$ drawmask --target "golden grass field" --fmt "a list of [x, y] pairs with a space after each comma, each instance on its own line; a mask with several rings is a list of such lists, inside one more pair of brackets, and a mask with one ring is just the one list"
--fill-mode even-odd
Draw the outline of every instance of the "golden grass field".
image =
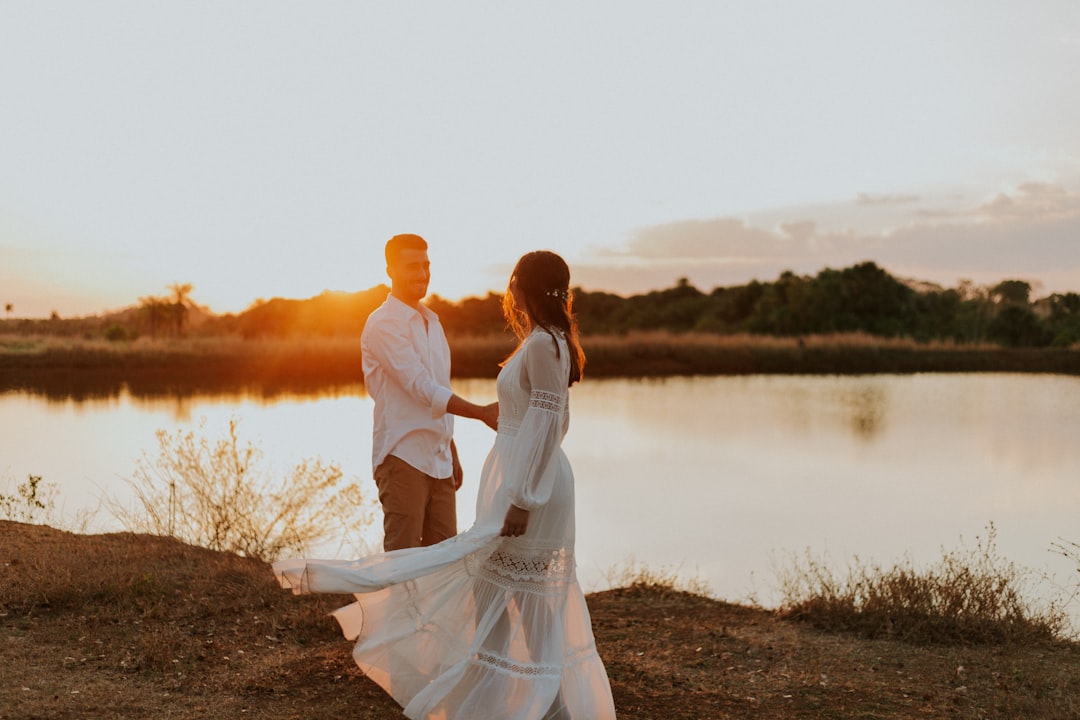
[[[126, 383], [133, 392], [158, 388], [210, 390], [241, 385], [312, 387], [361, 381], [359, 338], [319, 337], [245, 339], [235, 336], [123, 341], [42, 336], [0, 335], [0, 389], [22, 388], [48, 391], [58, 385], [107, 392], [109, 387]], [[658, 331], [614, 336], [586, 336], [581, 340], [588, 357], [586, 377], [652, 377], [670, 375], [781, 374], [854, 374], [936, 372], [1042, 372], [1080, 374], [1080, 349], [1046, 348], [1003, 348], [992, 345], [961, 345], [943, 342], [926, 343], [856, 334], [781, 338], [754, 335], [680, 334]], [[454, 376], [466, 378], [494, 378], [500, 363], [514, 349], [513, 337], [501, 335], [451, 337]]]

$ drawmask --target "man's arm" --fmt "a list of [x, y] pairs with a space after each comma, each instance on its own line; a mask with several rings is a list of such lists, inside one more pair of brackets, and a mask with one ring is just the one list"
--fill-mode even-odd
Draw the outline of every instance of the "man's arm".
[[369, 364], [377, 365], [388, 378], [403, 389], [421, 405], [430, 408], [432, 417], [437, 417], [448, 411], [447, 404], [453, 394], [451, 389], [438, 383], [421, 361], [411, 341], [407, 324], [399, 323], [380, 323], [366, 328], [361, 351], [369, 356]]
[[432, 417], [437, 417], [445, 413], [481, 420], [493, 430], [497, 430], [498, 402], [482, 406], [466, 400], [457, 395], [449, 388], [438, 383], [421, 361], [408, 336], [408, 328], [398, 325], [380, 324], [373, 327], [369, 326], [370, 336], [366, 331], [362, 347], [388, 376], [421, 404], [431, 409]]
[[493, 430], [498, 430], [497, 422], [498, 418], [498, 402], [482, 406], [466, 400], [455, 394], [452, 394], [447, 404], [446, 411], [452, 414], [468, 418], [481, 420]]

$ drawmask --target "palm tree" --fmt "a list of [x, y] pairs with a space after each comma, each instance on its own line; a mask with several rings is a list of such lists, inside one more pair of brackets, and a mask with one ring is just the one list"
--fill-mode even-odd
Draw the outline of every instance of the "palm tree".
[[173, 304], [172, 309], [173, 319], [176, 325], [176, 332], [177, 336], [182, 335], [185, 322], [191, 305], [190, 294], [193, 289], [193, 284], [175, 282], [167, 287], [173, 294]]

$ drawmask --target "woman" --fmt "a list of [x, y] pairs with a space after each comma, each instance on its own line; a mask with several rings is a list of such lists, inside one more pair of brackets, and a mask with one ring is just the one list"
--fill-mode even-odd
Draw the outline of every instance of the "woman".
[[514, 269], [504, 301], [504, 315], [521, 342], [499, 372], [497, 386], [500, 413], [496, 441], [484, 465], [477, 501], [476, 524], [467, 532], [430, 547], [399, 550], [354, 561], [281, 561], [273, 566], [282, 586], [297, 592], [355, 592], [357, 601], [333, 613], [347, 638], [357, 640], [353, 654], [360, 668], [399, 701], [408, 717], [453, 720], [606, 720], [615, 717], [608, 677], [595, 649], [588, 610], [574, 570], [574, 478], [561, 444], [568, 426], [568, 388], [582, 377], [585, 358], [579, 343], [569, 287], [569, 269], [561, 257], [546, 250], [523, 255]]

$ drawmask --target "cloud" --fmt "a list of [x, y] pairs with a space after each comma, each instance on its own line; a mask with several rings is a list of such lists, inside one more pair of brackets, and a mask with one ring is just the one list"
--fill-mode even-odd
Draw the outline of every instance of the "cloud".
[[782, 252], [782, 248], [776, 246], [778, 238], [768, 231], [749, 227], [741, 220], [734, 218], [718, 218], [709, 220], [688, 220], [642, 228], [634, 233], [626, 248], [620, 249], [602, 249], [597, 252], [602, 256], [647, 260], [663, 259], [668, 260], [719, 259], [734, 256], [776, 255]]
[[[970, 208], [933, 218], [922, 215], [919, 221], [898, 229], [886, 238], [885, 256], [889, 261], [961, 272], [967, 270], [982, 273], [996, 272], [1003, 277], [1016, 274], [1060, 276], [1061, 271], [1080, 267], [1080, 194], [1058, 185], [1028, 182], [1009, 192], [1003, 192]], [[1080, 272], [1074, 278], [1069, 289], [1080, 290]]]
[[800, 220], [780, 224], [780, 229], [785, 235], [794, 240], [801, 242], [805, 242], [817, 235], [817, 222], [810, 220]]
[[902, 205], [915, 203], [919, 201], [920, 197], [916, 195], [892, 194], [881, 194], [859, 193], [856, 198], [856, 204], [861, 205]]
[[[744, 283], [753, 279], [772, 280], [785, 270], [811, 275], [826, 267], [841, 267], [872, 260], [896, 275], [953, 286], [962, 278], [985, 284], [1006, 279], [1027, 279], [1051, 292], [1080, 291], [1080, 193], [1057, 184], [1028, 183], [981, 201], [960, 202], [953, 196], [945, 207], [933, 207], [934, 200], [911, 195], [873, 196], [862, 193], [854, 204], [849, 203], [846, 217], [833, 206], [821, 206], [819, 222], [813, 208], [799, 208], [799, 214], [761, 226], [740, 218], [685, 220], [638, 229], [624, 247], [599, 249], [583, 259], [576, 273], [580, 283], [587, 277], [598, 285], [615, 288], [669, 287], [676, 278], [685, 277], [703, 288]], [[876, 228], [869, 225], [863, 210], [879, 206], [904, 207], [904, 214], [883, 213]]]
[[1059, 186], [1042, 183], [1027, 183], [1020, 186], [1014, 195], [1000, 193], [991, 200], [975, 209], [971, 215], [976, 218], [989, 222], [1032, 222], [1039, 223], [1072, 218], [1080, 215], [1080, 193], [1070, 192]]

